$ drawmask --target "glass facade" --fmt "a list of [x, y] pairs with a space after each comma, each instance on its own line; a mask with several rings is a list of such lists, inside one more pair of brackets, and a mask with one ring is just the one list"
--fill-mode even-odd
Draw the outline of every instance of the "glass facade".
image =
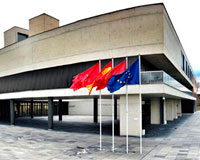
[[181, 67], [184, 71], [184, 67], [185, 59], [183, 54], [181, 50]]
[[184, 92], [190, 95], [192, 95], [192, 92], [184, 86], [169, 75], [163, 71], [149, 71], [145, 72], [141, 72], [141, 83], [144, 84], [160, 84], [164, 83], [179, 90]]
[[162, 72], [158, 71], [154, 71], [150, 72], [142, 72], [141, 75], [141, 83], [144, 84], [148, 84], [155, 83], [153, 84], [158, 83], [162, 83], [163, 81], [163, 76]]
[[[22, 101], [20, 102], [18, 102], [14, 103], [16, 116], [18, 117], [27, 116], [31, 116], [31, 103], [29, 102], [24, 101], [24, 102]], [[39, 102], [34, 102], [33, 105], [33, 115], [36, 116], [47, 116], [48, 114], [48, 102], [41, 102], [37, 101]], [[59, 110], [58, 106], [58, 102], [54, 102], [54, 115], [58, 115]], [[63, 107], [63, 115], [68, 114], [68, 110], [67, 107]], [[62, 102], [63, 106], [66, 106], [66, 102]]]
[[185, 73], [192, 82], [194, 81], [194, 77], [191, 69], [187, 61], [187, 60], [184, 55], [182, 51], [181, 52], [181, 67]]

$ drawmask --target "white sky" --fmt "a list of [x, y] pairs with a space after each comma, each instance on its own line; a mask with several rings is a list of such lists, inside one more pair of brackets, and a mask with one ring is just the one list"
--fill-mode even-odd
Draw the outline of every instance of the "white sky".
[[56, 0], [16, 0], [2, 0], [0, 4], [0, 48], [2, 48], [4, 43], [3, 40], [3, 32], [12, 27], [17, 26], [28, 29], [28, 20], [42, 13], [46, 13], [55, 17], [60, 20], [60, 24], [61, 26], [78, 20], [113, 11], [132, 7], [140, 5], [162, 2], [164, 3], [167, 10], [174, 26], [180, 39], [185, 51], [194, 70], [200, 74], [200, 39], [200, 10], [199, 8], [200, 4], [200, 0], [154, 0]]

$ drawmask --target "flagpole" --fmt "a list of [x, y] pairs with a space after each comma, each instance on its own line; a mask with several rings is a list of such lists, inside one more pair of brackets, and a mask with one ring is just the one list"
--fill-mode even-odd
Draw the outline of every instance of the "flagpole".
[[[102, 107], [101, 98], [102, 100], [101, 95], [101, 90], [99, 90], [99, 94], [100, 108], [100, 150], [102, 150]], [[101, 60], [99, 60], [99, 70], [101, 73]]]
[[141, 57], [139, 53], [139, 98], [140, 112], [140, 154], [142, 154], [142, 104], [141, 89]]
[[[114, 153], [114, 124], [115, 126], [114, 119], [114, 93], [112, 93], [112, 150]], [[112, 57], [112, 69], [114, 66], [114, 60]]]
[[[126, 152], [127, 154], [129, 150], [128, 147], [128, 134], [129, 130], [128, 125], [128, 85], [126, 85]], [[126, 57], [126, 70], [128, 67], [128, 57]]]

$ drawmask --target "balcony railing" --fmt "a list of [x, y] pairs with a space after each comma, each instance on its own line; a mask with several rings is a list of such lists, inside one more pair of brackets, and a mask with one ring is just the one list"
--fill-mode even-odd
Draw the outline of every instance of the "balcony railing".
[[160, 84], [164, 83], [179, 90], [184, 92], [190, 95], [192, 95], [192, 92], [184, 86], [169, 75], [163, 71], [144, 71], [146, 72], [141, 72], [141, 83], [144, 84]]

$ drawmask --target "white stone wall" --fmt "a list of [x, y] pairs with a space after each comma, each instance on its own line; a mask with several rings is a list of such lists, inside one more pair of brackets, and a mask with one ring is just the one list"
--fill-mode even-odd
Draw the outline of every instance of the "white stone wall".
[[188, 65], [190, 65], [191, 70], [192, 68], [185, 52], [175, 31], [168, 17], [167, 16], [166, 12], [164, 12], [163, 17], [163, 31], [164, 37], [164, 52], [167, 57], [179, 71], [191, 84], [192, 86], [192, 83], [190, 79], [188, 77], [184, 72], [181, 66], [181, 50], [187, 60], [188, 64]]
[[[128, 124], [129, 130], [128, 128], [129, 134], [130, 135], [135, 136], [139, 136], [140, 134], [140, 117], [141, 119], [140, 113], [139, 96], [140, 95], [129, 95], [128, 99], [129, 101], [129, 109]], [[120, 96], [120, 135], [126, 135], [126, 96], [122, 95], [124, 96]]]
[[180, 99], [177, 100], [178, 102], [177, 115], [180, 116], [182, 116], [182, 112], [181, 101]]
[[151, 101], [151, 124], [160, 124], [160, 98], [152, 98]]
[[171, 99], [167, 99], [164, 101], [166, 101], [165, 105], [166, 103], [166, 120], [172, 121], [173, 120], [174, 120], [173, 106], [173, 100]]
[[180, 114], [181, 110], [181, 100], [179, 99], [166, 99], [166, 119], [171, 121], [172, 120], [177, 119]]
[[143, 54], [157, 54], [163, 53], [163, 5], [151, 5], [153, 6], [140, 7], [121, 11], [92, 18], [58, 28], [29, 38], [16, 44], [10, 46], [2, 49], [0, 49], [0, 77], [6, 75], [28, 71], [32, 70], [81, 62], [110, 58], [130, 56], [138, 55], [138, 53]]
[[[86, 100], [82, 99], [84, 100], [80, 100], [70, 101], [69, 104], [69, 115], [89, 115], [93, 116], [93, 99], [84, 99]], [[111, 99], [102, 99], [102, 116], [111, 116], [112, 114], [112, 109], [111, 105], [112, 105]], [[98, 101], [98, 116], [100, 112], [99, 109], [100, 111], [99, 103], [99, 99]], [[119, 104], [118, 105], [117, 109], [118, 115], [119, 117]], [[118, 99], [118, 104], [119, 102], [119, 101]]]

